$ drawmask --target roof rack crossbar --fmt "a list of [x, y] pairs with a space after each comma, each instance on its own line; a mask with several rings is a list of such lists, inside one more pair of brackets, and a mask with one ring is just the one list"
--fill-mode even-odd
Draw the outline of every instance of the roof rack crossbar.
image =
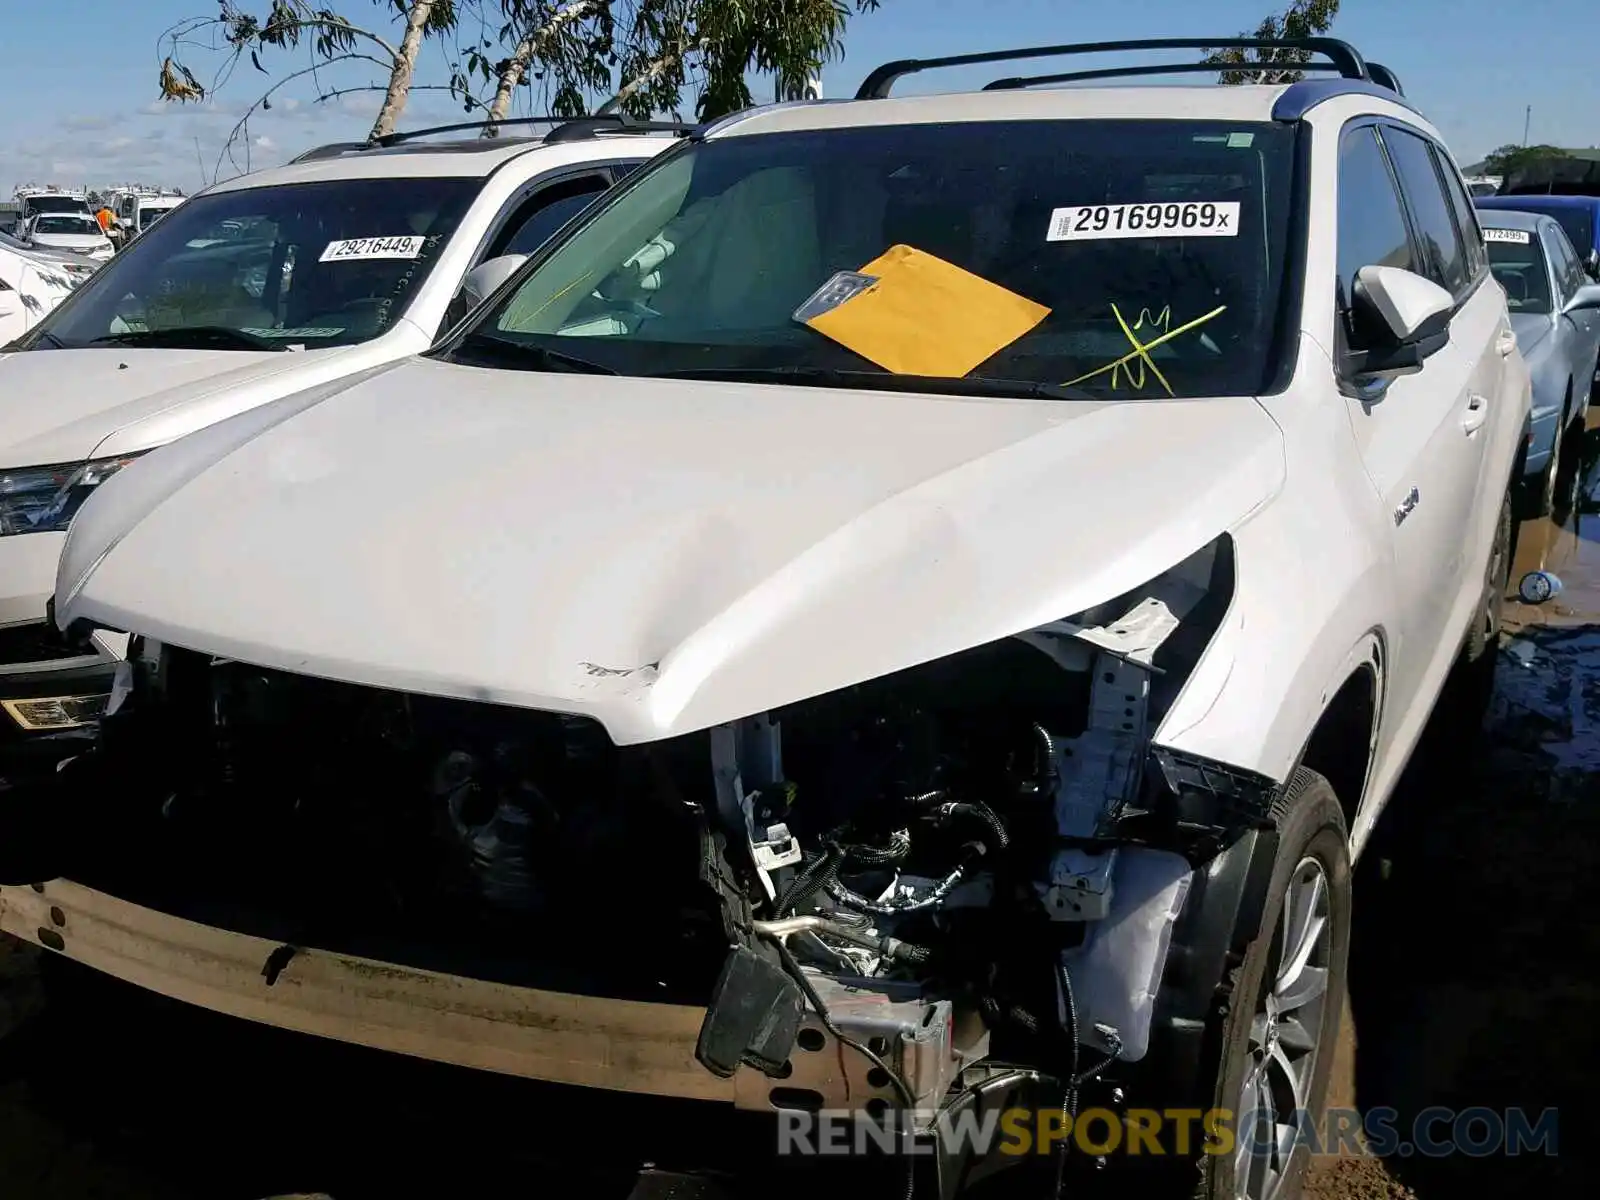
[[[1217, 73], [1230, 70], [1253, 69], [1248, 66], [1221, 65], [1213, 63], [1184, 63], [1180, 64], [1160, 64], [1138, 67], [1106, 68], [1048, 75], [998, 79], [984, 86], [983, 91], [1019, 89], [1085, 80], [1137, 76], [1194, 73]], [[1293, 70], [1332, 71], [1339, 69], [1333, 63], [1309, 62], [1295, 65]]]
[[[1236, 37], [1207, 39], [1167, 38], [1069, 44], [967, 54], [931, 59], [906, 59], [886, 63], [871, 71], [855, 93], [858, 100], [887, 98], [894, 83], [903, 76], [928, 70], [1078, 54], [1155, 50], [1284, 49], [1323, 54], [1344, 78], [1370, 81], [1367, 64], [1355, 48], [1343, 40], [1323, 37], [1284, 39]], [[1207, 64], [1212, 70], [1249, 69], [1252, 64]]]

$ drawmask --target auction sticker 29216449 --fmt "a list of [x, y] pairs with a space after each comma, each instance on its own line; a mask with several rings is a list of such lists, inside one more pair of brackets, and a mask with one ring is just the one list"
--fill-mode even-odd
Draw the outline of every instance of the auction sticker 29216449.
[[426, 241], [425, 236], [401, 236], [373, 237], [337, 240], [329, 243], [318, 258], [320, 262], [354, 260], [395, 259], [416, 259]]

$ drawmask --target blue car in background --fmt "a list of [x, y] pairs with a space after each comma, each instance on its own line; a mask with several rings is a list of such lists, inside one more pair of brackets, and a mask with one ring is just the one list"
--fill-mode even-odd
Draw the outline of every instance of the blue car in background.
[[1558, 489], [1576, 477], [1561, 470], [1565, 451], [1575, 459], [1592, 395], [1600, 396], [1596, 376], [1600, 361], [1600, 285], [1587, 273], [1562, 226], [1549, 216], [1523, 211], [1484, 208], [1479, 214], [1492, 274], [1506, 294], [1510, 322], [1532, 378], [1532, 405], [1524, 470], [1523, 516], [1544, 516], [1559, 506]]
[[1511, 210], [1540, 213], [1556, 220], [1567, 235], [1589, 275], [1600, 281], [1600, 196], [1519, 194], [1475, 198], [1474, 203], [1481, 211]]

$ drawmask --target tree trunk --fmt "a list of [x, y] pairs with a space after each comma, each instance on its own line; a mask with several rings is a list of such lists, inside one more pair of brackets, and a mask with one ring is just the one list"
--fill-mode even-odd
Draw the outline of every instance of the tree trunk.
[[680, 46], [669, 51], [654, 60], [636, 76], [625, 83], [616, 94], [599, 107], [598, 113], [609, 113], [617, 110], [636, 93], [649, 85], [688, 54], [705, 48], [706, 43], [703, 39], [687, 46]]
[[488, 118], [491, 124], [486, 130], [487, 136], [493, 123], [504, 119], [509, 112], [514, 91], [522, 82], [528, 69], [535, 57], [565, 26], [586, 16], [598, 7], [598, 0], [573, 0], [573, 2], [559, 9], [541, 26], [528, 32], [519, 42], [505, 63], [500, 73], [494, 97], [488, 108]]
[[374, 139], [393, 133], [397, 122], [406, 105], [426, 27], [436, 0], [414, 0], [407, 15], [405, 34], [397, 52], [384, 100], [370, 135]]

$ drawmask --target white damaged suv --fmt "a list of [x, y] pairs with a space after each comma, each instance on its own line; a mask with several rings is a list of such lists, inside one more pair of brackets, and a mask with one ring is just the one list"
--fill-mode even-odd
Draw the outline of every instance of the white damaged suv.
[[853, 101], [779, 104], [711, 124], [611, 191], [430, 352], [259, 407], [150, 454], [97, 489], [72, 524], [55, 593], [61, 625], [134, 637], [99, 747], [0, 805], [0, 926], [85, 964], [227, 1014], [511, 1075], [770, 1113], [850, 1109], [937, 1148], [905, 1160], [949, 1190], [1021, 1157], [938, 1139], [942, 1119], [1009, 1108], [1221, 1108], [1238, 1118], [1230, 1149], [1191, 1161], [1206, 1196], [1292, 1196], [1306, 1158], [1294, 1121], [1323, 1105], [1345, 985], [1353, 864], [1441, 695], [1470, 713], [1492, 671], [1529, 384], [1457, 165], [1392, 77], [1341, 42], [1315, 41], [1339, 77], [1284, 86], [1034, 88], [1015, 78], [979, 93], [889, 98], [889, 83], [907, 71], [1105, 47], [1064, 47], [882, 67]]
[[336, 144], [309, 151], [290, 164], [222, 182], [175, 208], [19, 338], [0, 349], [0, 785], [91, 732], [125, 641], [101, 636], [79, 647], [50, 636], [45, 611], [66, 529], [80, 503], [100, 482], [150, 449], [260, 404], [420, 352], [544, 239], [618, 178], [670, 145], [675, 128], [602, 118], [507, 121], [499, 137], [484, 139], [481, 124], [400, 132], [372, 144]]

